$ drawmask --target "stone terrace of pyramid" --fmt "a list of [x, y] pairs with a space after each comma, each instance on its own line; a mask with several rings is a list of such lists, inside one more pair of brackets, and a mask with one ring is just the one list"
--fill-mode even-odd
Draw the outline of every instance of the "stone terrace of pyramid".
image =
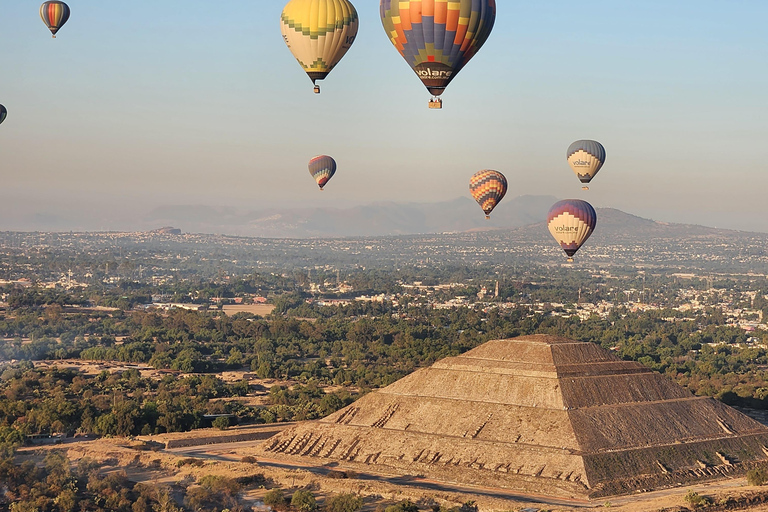
[[690, 392], [638, 363], [623, 361], [597, 345], [544, 335], [537, 335], [486, 343], [458, 357], [447, 358], [368, 395], [323, 420], [303, 423], [265, 442], [264, 449], [273, 453], [338, 461], [357, 468], [404, 474], [420, 474], [443, 481], [510, 488], [523, 492], [565, 497], [601, 497], [742, 473], [756, 464], [768, 460], [768, 428], [712, 398], [693, 396]]

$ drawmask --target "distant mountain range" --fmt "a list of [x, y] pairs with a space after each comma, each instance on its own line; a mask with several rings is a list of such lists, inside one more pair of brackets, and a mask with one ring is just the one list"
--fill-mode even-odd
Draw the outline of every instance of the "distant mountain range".
[[[372, 237], [445, 233], [462, 233], [503, 230], [515, 230], [524, 235], [528, 229], [536, 239], [535, 233], [548, 235], [544, 224], [549, 207], [559, 199], [553, 196], [520, 196], [513, 198], [506, 198], [487, 221], [475, 201], [464, 197], [438, 203], [403, 203], [385, 202], [347, 208], [306, 208], [300, 209], [239, 211], [232, 208], [188, 205], [164, 206], [153, 210], [142, 220], [145, 226], [173, 226], [187, 233], [206, 233], [249, 237], [288, 238]], [[691, 237], [706, 237], [730, 231], [708, 227], [652, 221], [611, 208], [598, 208], [598, 227], [595, 238], [608, 237], [615, 241], [649, 238], [670, 240]]]
[[[597, 227], [591, 241], [593, 243], [636, 243], [647, 240], [678, 242], [686, 240], [699, 240], [723, 236], [735, 236], [746, 233], [766, 237], [764, 233], [753, 233], [686, 224], [661, 222], [643, 218], [612, 208], [596, 208], [598, 219]], [[549, 234], [544, 220], [538, 223], [525, 226], [514, 230], [519, 235], [533, 239], [541, 238], [549, 241]]]
[[165, 206], [152, 210], [144, 219], [145, 224], [174, 226], [186, 232], [227, 234], [240, 236], [290, 238], [367, 236], [379, 236], [458, 232], [516, 228], [545, 221], [548, 209], [558, 199], [552, 196], [522, 196], [514, 198], [507, 198], [492, 215], [492, 220], [486, 220], [478, 205], [471, 199], [462, 197], [451, 201], [432, 203], [400, 203], [386, 202], [348, 208], [313, 208], [282, 210], [260, 210], [244, 212], [233, 209], [204, 206]]

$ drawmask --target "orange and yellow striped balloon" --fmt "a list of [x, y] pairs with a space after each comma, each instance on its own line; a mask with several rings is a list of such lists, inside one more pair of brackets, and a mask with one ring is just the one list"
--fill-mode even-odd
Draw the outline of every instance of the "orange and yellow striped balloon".
[[490, 214], [506, 194], [508, 186], [505, 176], [500, 172], [493, 170], [483, 170], [474, 174], [470, 179], [470, 183], [469, 188], [471, 193], [486, 214], [486, 218], [490, 218]]
[[66, 3], [59, 1], [45, 1], [40, 8], [40, 16], [55, 38], [56, 34], [69, 18], [70, 14], [70, 8]]

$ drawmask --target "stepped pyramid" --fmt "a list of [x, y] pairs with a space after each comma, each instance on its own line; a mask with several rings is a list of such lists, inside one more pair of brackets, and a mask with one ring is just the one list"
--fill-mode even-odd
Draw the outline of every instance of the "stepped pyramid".
[[739, 474], [768, 459], [768, 428], [712, 398], [699, 397], [638, 363], [624, 361], [595, 344], [542, 335], [489, 342], [458, 357], [447, 358], [368, 395], [324, 419], [301, 424], [268, 440], [263, 446], [267, 452], [317, 458], [319, 462], [339, 461], [357, 469], [403, 474], [417, 474], [441, 481], [509, 488], [522, 492], [564, 497], [596, 498]]

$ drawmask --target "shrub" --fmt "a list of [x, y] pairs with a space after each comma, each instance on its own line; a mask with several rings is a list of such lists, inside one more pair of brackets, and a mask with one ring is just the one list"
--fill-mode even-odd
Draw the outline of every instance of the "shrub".
[[419, 510], [415, 504], [409, 500], [404, 500], [397, 504], [389, 506], [385, 508], [385, 512], [418, 512]]
[[765, 467], [759, 467], [748, 471], [746, 475], [749, 485], [758, 486], [764, 485], [768, 480], [768, 469]]
[[705, 496], [703, 496], [692, 490], [689, 490], [684, 499], [687, 503], [691, 505], [695, 508], [703, 507], [712, 504], [712, 500]]
[[214, 419], [212, 423], [212, 427], [221, 430], [227, 430], [230, 426], [230, 418], [225, 416], [221, 416]]
[[179, 460], [176, 464], [178, 468], [182, 467], [186, 465], [192, 465], [190, 466], [200, 467], [205, 464], [204, 460], [195, 458], [186, 458]]
[[266, 493], [263, 499], [264, 504], [274, 510], [284, 510], [287, 506], [287, 501], [281, 488], [276, 488], [271, 490]]
[[314, 512], [318, 507], [315, 498], [311, 492], [306, 490], [297, 490], [293, 495], [291, 501], [291, 506], [301, 512]]
[[326, 512], [357, 512], [363, 507], [363, 499], [355, 494], [337, 494], [326, 499], [325, 504], [325, 508]]
[[261, 472], [257, 474], [247, 476], [239, 477], [236, 480], [238, 483], [244, 486], [257, 485], [263, 485], [267, 480]]

